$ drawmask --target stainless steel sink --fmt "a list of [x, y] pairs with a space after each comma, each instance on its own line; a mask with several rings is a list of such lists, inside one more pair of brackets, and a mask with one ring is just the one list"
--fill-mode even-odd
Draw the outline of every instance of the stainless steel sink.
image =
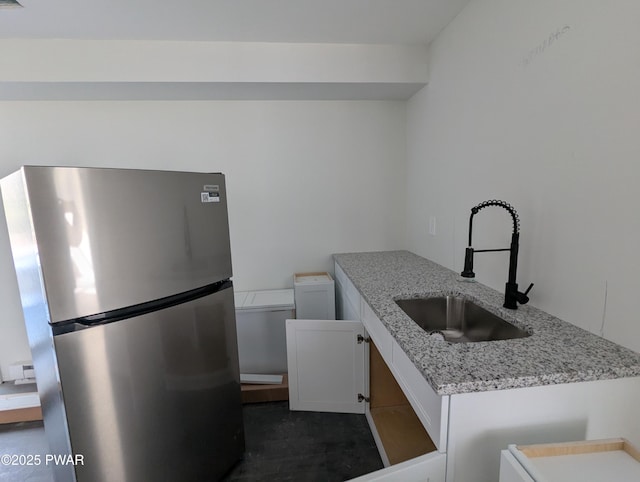
[[442, 296], [416, 299], [396, 300], [397, 305], [415, 322], [424, 330], [435, 336], [440, 336], [450, 343], [491, 341], [528, 337], [529, 333], [515, 326], [463, 297], [453, 296]]

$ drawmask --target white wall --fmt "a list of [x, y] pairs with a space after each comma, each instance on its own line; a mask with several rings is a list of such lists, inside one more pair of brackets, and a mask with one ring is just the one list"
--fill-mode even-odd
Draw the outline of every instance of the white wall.
[[[331, 253], [405, 248], [405, 179], [406, 103], [378, 101], [344, 102], [333, 101], [311, 102], [256, 101], [246, 102], [0, 102], [0, 178], [25, 164], [101, 166], [225, 172], [227, 179], [235, 289], [243, 290], [291, 287], [293, 272], [332, 269]], [[3, 216], [0, 231], [0, 365], [6, 378], [9, 362], [30, 357], [25, 334]]]
[[[496, 198], [510, 201], [520, 213], [522, 224], [519, 282], [522, 288], [535, 281], [531, 303], [561, 318], [599, 334], [604, 315], [604, 337], [640, 351], [640, 325], [637, 304], [640, 232], [638, 185], [640, 178], [640, 28], [640, 4], [632, 0], [592, 1], [579, 0], [473, 0], [430, 46], [430, 84], [408, 102], [408, 248], [458, 271], [462, 269], [470, 208], [483, 200]], [[508, 247], [510, 228], [507, 212], [491, 207], [474, 217], [474, 248]], [[506, 253], [476, 255], [477, 279], [502, 291], [506, 280], [508, 260]], [[437, 236], [428, 235], [428, 217], [436, 216]]]

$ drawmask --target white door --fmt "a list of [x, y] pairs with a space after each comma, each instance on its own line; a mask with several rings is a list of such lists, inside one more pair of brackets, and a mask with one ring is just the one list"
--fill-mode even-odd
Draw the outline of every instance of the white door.
[[289, 401], [291, 410], [351, 413], [365, 413], [365, 402], [363, 396], [369, 396], [365, 391], [365, 358], [364, 327], [360, 321], [340, 320], [286, 320], [287, 353], [289, 384]]

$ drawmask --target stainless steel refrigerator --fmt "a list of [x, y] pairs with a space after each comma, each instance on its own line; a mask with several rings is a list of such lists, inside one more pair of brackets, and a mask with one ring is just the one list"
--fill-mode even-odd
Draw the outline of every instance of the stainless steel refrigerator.
[[116, 169], [27, 166], [3, 179], [0, 184], [26, 325], [51, 453], [81, 455], [76, 464], [53, 464], [57, 481], [198, 481], [219, 479], [242, 457], [244, 443], [225, 183], [223, 174]]

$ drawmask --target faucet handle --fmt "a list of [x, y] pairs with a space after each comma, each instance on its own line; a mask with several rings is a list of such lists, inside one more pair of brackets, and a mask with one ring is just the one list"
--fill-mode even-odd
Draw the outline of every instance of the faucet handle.
[[525, 293], [519, 292], [517, 294], [517, 299], [518, 303], [522, 304], [526, 304], [529, 300], [528, 294], [534, 285], [534, 283], [531, 283], [528, 287], [524, 292]]

